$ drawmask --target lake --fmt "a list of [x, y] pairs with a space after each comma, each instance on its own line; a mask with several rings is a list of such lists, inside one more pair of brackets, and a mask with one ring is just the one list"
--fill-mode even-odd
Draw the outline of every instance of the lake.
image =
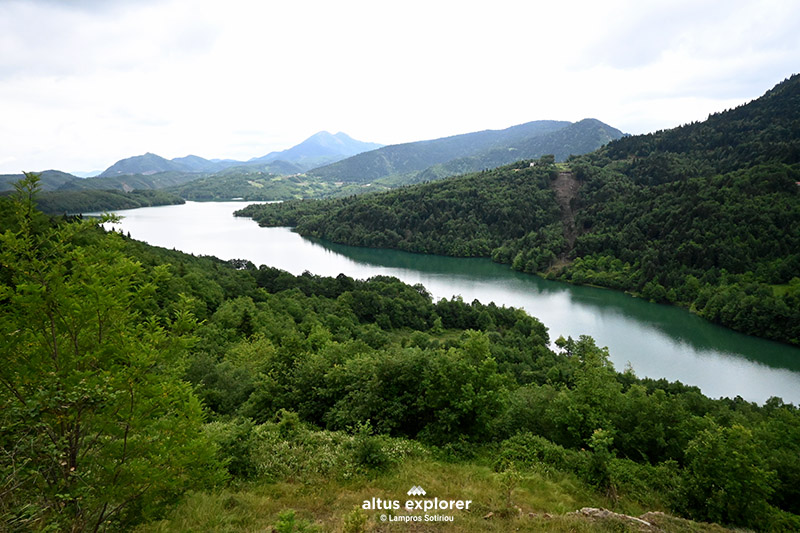
[[248, 259], [257, 265], [264, 264], [298, 274], [306, 271], [325, 276], [335, 276], [342, 273], [361, 280], [377, 275], [394, 276], [410, 284], [422, 283], [436, 299], [459, 295], [466, 301], [477, 300], [522, 308], [542, 321], [549, 329], [551, 340], [564, 336], [592, 335], [600, 346], [607, 346], [613, 363], [619, 371], [630, 365], [638, 376], [667, 379], [697, 386], [709, 397], [740, 397], [761, 403], [773, 395], [796, 405], [800, 404], [800, 349], [734, 332], [707, 322], [679, 308], [651, 303], [611, 290], [570, 285], [520, 273], [486, 259], [467, 259], [425, 255], [389, 250], [350, 247], [303, 238], [287, 228], [261, 228], [251, 219], [233, 217], [232, 212], [249, 204], [240, 202], [188, 202], [183, 205], [154, 207], [118, 211], [125, 219], [113, 227], [130, 233], [132, 237], [155, 245], [199, 255], [212, 255], [224, 259]]

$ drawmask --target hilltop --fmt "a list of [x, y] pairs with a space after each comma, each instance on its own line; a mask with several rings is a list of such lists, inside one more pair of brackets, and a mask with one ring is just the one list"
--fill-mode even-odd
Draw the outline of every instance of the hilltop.
[[321, 131], [310, 137], [301, 143], [283, 151], [273, 152], [261, 157], [250, 159], [250, 163], [256, 162], [263, 163], [279, 160], [293, 163], [298, 166], [299, 170], [306, 170], [334, 162], [361, 153], [381, 148], [383, 145], [376, 143], [357, 141], [341, 131], [334, 135], [326, 131]]

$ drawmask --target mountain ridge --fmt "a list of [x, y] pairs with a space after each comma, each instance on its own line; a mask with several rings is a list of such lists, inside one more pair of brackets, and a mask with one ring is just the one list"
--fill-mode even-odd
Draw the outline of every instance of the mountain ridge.
[[[308, 175], [331, 181], [373, 182], [377, 180], [385, 180], [392, 185], [398, 185], [439, 178], [461, 172], [497, 166], [517, 160], [541, 156], [554, 151], [559, 147], [558, 132], [581, 124], [565, 121], [539, 120], [516, 125], [500, 130], [484, 130], [434, 139], [386, 146], [376, 150], [362, 153], [335, 163], [309, 171]], [[562, 160], [572, 153], [584, 153], [598, 148], [605, 142], [623, 136], [622, 132], [594, 119], [586, 119], [605, 126], [604, 136], [582, 139], [575, 152], [558, 151], [557, 160]], [[506, 150], [506, 156], [502, 156], [494, 150]], [[427, 171], [427, 176], [419, 177]]]
[[136, 174], [149, 175], [161, 172], [171, 172], [210, 173], [219, 172], [231, 167], [280, 162], [275, 168], [286, 167], [287, 162], [299, 171], [307, 170], [315, 166], [331, 163], [367, 150], [371, 150], [383, 146], [377, 143], [370, 143], [356, 140], [342, 132], [333, 135], [325, 131], [320, 131], [300, 143], [285, 150], [273, 152], [263, 156], [244, 161], [230, 160], [210, 160], [194, 155], [168, 159], [151, 152], [119, 160], [97, 176], [102, 178]]
[[[251, 161], [210, 160], [194, 155], [169, 160], [151, 152], [118, 161], [97, 177], [83, 179], [55, 171], [46, 172], [41, 181], [43, 191], [112, 190], [128, 192], [143, 189], [165, 189], [186, 199], [219, 200], [234, 198], [253, 200], [282, 200], [331, 197], [383, 190], [420, 181], [432, 181], [446, 176], [479, 169], [492, 168], [521, 158], [553, 152], [560, 159], [571, 153], [581, 153], [598, 147], [623, 133], [592, 118], [579, 122], [541, 120], [516, 125], [500, 130], [486, 130], [396, 145], [385, 146], [355, 140], [343, 132], [332, 134], [322, 130], [289, 149], [271, 153]], [[354, 180], [318, 176], [316, 168], [330, 168], [331, 161], [348, 165], [354, 160], [375, 160], [377, 152], [376, 176], [361, 171]], [[6, 177], [0, 188], [10, 190], [13, 182], [22, 179], [20, 175]], [[605, 134], [594, 133], [586, 124], [593, 124]], [[65, 211], [79, 204], [70, 201], [64, 203]], [[344, 154], [360, 152], [348, 158]], [[374, 150], [360, 151], [377, 146]]]

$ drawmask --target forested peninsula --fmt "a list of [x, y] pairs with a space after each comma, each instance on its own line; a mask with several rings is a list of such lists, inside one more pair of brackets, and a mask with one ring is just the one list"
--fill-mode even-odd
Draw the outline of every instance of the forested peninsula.
[[182, 204], [186, 201], [177, 195], [161, 190], [151, 190], [145, 189], [129, 191], [86, 189], [82, 190], [54, 191], [41, 192], [37, 195], [36, 200], [38, 209], [45, 213], [52, 214], [70, 214], [130, 209], [153, 206]]
[[[607, 352], [588, 337], [551, 340], [542, 322], [520, 310], [454, 298], [434, 302], [424, 287], [381, 275], [367, 280], [295, 275], [244, 261], [224, 261], [152, 247], [75, 217], [49, 218], [34, 209], [38, 177], [29, 174], [12, 199], [0, 198], [0, 334], [3, 362], [0, 366], [0, 522], [7, 531], [96, 530], [183, 531], [248, 529], [365, 531], [378, 529], [377, 513], [365, 511], [362, 502], [386, 494], [404, 496], [412, 482], [439, 496], [475, 502], [447, 531], [471, 531], [487, 528], [527, 531], [641, 531], [642, 524], [673, 531], [723, 531], [721, 527], [688, 519], [768, 530], [800, 529], [800, 411], [774, 397], [761, 406], [737, 398], [712, 400], [691, 387], [614, 370]], [[576, 510], [581, 507], [610, 507], [618, 514], [590, 520]]]
[[379, 194], [322, 201], [297, 201], [245, 208], [237, 213], [269, 226], [295, 226], [298, 233], [349, 245], [396, 248], [409, 251], [468, 257], [490, 257], [515, 269], [577, 284], [591, 284], [626, 291], [651, 300], [683, 306], [705, 318], [743, 332], [792, 344], [800, 344], [800, 115], [800, 76], [795, 75], [752, 102], [710, 117], [705, 121], [647, 135], [623, 137], [592, 153], [557, 163], [547, 157]]

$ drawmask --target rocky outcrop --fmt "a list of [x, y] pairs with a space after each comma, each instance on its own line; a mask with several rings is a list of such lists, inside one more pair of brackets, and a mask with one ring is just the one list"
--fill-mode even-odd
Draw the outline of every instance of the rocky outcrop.
[[593, 519], [613, 520], [623, 522], [636, 527], [641, 531], [646, 532], [660, 532], [664, 530], [644, 519], [618, 513], [602, 508], [597, 508], [585, 507], [570, 514]]

